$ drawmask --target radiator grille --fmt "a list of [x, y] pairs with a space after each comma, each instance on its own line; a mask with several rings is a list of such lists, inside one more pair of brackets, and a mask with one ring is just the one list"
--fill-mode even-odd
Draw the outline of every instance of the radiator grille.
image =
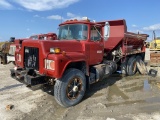
[[32, 68], [38, 70], [39, 70], [39, 49], [38, 48], [30, 47], [25, 47], [24, 52], [24, 62], [25, 68]]

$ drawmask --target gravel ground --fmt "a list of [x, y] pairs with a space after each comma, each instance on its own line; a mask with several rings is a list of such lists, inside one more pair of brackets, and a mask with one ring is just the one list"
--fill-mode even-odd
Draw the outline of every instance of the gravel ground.
[[[0, 88], [0, 120], [160, 120], [160, 80], [160, 76], [154, 77], [143, 75], [136, 74], [135, 76], [123, 76], [120, 74], [115, 74], [108, 78], [91, 86], [90, 90], [87, 91], [82, 101], [78, 105], [68, 108], [64, 108], [57, 104], [54, 98], [52, 89], [48, 91], [45, 89], [45, 91], [41, 89], [34, 91], [31, 90], [21, 83], [11, 78], [9, 69], [13, 67], [12, 63], [8, 65], [0, 65], [0, 83], [1, 81]], [[150, 68], [148, 66], [148, 71]]]

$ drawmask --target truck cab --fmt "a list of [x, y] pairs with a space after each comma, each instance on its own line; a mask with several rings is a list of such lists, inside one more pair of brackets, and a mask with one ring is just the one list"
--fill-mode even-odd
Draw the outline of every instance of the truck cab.
[[[103, 31], [103, 26], [101, 25], [96, 25], [96, 23], [91, 22], [87, 19], [88, 20], [84, 20], [80, 21], [76, 20], [67, 21], [61, 24], [60, 23], [58, 39], [61, 41], [67, 41], [71, 43], [73, 42], [71, 41], [76, 41], [80, 43], [81, 48], [80, 51], [87, 57], [85, 58], [84, 58], [86, 63], [90, 65], [98, 64], [98, 63], [102, 62], [103, 56], [103, 52], [104, 46], [103, 42], [103, 37], [101, 36]], [[74, 44], [73, 45], [74, 47]]]

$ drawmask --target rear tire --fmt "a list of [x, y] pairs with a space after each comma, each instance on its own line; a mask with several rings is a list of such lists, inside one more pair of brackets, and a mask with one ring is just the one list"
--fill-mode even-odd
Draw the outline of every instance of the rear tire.
[[142, 58], [139, 54], [137, 57], [136, 55], [136, 60], [137, 70], [141, 75], [140, 69], [139, 71], [138, 65], [139, 61], [143, 59]]
[[135, 56], [133, 56], [129, 58], [127, 65], [127, 75], [131, 76], [135, 74], [137, 71], [136, 59]]
[[71, 68], [66, 71], [61, 79], [56, 80], [56, 82], [54, 86], [54, 93], [55, 99], [60, 105], [64, 107], [68, 107], [78, 104], [80, 102], [84, 95], [86, 90], [86, 80], [85, 76], [83, 72], [77, 69]]
[[126, 57], [124, 62], [121, 63], [121, 70], [123, 75], [127, 75], [127, 67], [128, 59], [130, 58]]

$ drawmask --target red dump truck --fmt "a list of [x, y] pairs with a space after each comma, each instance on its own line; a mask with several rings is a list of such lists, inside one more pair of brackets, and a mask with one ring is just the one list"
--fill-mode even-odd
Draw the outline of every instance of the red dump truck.
[[[0, 58], [1, 64], [7, 64], [11, 62], [15, 63], [15, 55], [14, 57], [15, 53], [15, 50], [21, 48], [21, 44], [23, 40], [28, 40], [28, 38], [22, 39], [16, 39], [13, 37], [11, 37], [10, 40], [10, 42], [6, 42], [2, 45], [4, 46], [3, 49], [4, 53], [3, 51], [2, 53], [0, 49]], [[38, 34], [30, 36], [29, 39], [36, 40], [55, 40], [57, 39], [57, 35], [54, 33], [48, 33], [46, 34]]]
[[59, 25], [59, 29], [58, 40], [51, 41], [47, 40], [43, 41], [38, 40], [38, 41], [29, 40], [21, 42], [21, 50], [16, 51], [15, 55], [16, 61], [16, 67], [10, 70], [11, 72], [11, 76], [23, 82], [28, 86], [32, 87], [45, 84], [53, 85], [54, 92], [54, 96], [56, 100], [61, 106], [68, 107], [78, 104], [82, 99], [86, 91], [86, 87], [93, 83], [100, 81], [109, 76], [117, 70], [120, 69], [128, 75], [134, 75], [137, 70], [136, 61], [144, 59], [145, 52], [145, 48], [144, 43], [148, 36], [147, 34], [138, 34], [127, 32], [127, 28], [125, 20], [117, 20], [98, 22], [92, 22], [86, 18], [82, 20], [69, 20], [64, 22]]

